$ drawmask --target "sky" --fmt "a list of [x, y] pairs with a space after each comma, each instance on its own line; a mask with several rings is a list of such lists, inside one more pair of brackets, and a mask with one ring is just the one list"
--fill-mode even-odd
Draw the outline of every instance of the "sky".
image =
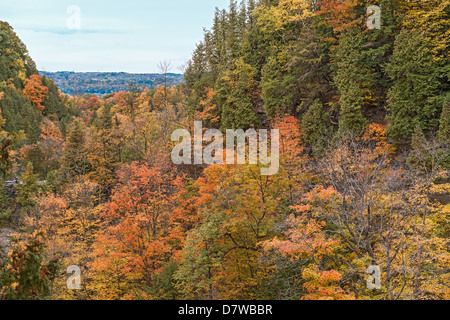
[[209, 29], [212, 25], [215, 7], [221, 9], [228, 8], [229, 0], [82, 0], [0, 0], [0, 20], [8, 22], [24, 43], [40, 71], [110, 72], [155, 73], [159, 71], [157, 66], [159, 62], [165, 60], [170, 62], [172, 66], [171, 72], [182, 73], [179, 68], [190, 59], [197, 43], [203, 39], [203, 28]]

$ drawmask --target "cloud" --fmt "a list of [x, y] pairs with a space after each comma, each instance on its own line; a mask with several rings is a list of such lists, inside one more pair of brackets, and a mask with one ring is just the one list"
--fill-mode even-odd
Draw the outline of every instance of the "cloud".
[[[150, 72], [157, 71], [156, 64], [161, 60], [167, 59], [173, 61], [174, 65], [182, 64], [190, 58], [195, 46], [203, 37], [203, 28], [211, 25], [215, 7], [226, 7], [230, 0], [197, 0], [193, 2], [182, 0], [171, 0], [167, 1], [153, 0], [144, 1], [140, 0], [95, 0], [61, 0], [56, 2], [52, 0], [18, 0], [16, 1], [0, 1], [0, 20], [8, 21], [28, 48], [33, 59], [38, 66], [45, 67], [53, 71], [62, 70], [95, 71], [99, 70], [141, 72]], [[77, 26], [77, 19], [81, 19], [81, 29], [69, 29], [67, 24]], [[72, 4], [80, 7], [79, 16], [72, 10], [68, 10]]]
[[123, 34], [127, 32], [123, 30], [114, 29], [100, 28], [95, 29], [91, 28], [91, 29], [88, 28], [72, 29], [60, 27], [47, 26], [37, 25], [25, 25], [15, 24], [15, 30], [22, 31], [31, 31], [39, 33], [48, 33], [61, 35], [72, 34]]

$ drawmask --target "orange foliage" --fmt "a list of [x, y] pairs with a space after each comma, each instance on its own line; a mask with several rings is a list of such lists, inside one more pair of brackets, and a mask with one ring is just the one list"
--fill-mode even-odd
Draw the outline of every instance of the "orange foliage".
[[219, 116], [214, 114], [215, 113], [217, 109], [217, 105], [213, 103], [216, 94], [212, 88], [206, 88], [205, 91], [206, 95], [205, 99], [200, 101], [201, 111], [195, 111], [195, 115], [194, 116], [195, 120], [200, 121], [205, 121], [211, 124], [216, 125], [219, 123]]
[[[363, 20], [365, 17], [364, 15], [359, 17], [356, 16], [355, 8], [358, 4], [358, 0], [320, 0], [319, 5], [320, 8], [317, 12], [318, 15], [323, 17], [322, 23], [329, 27], [333, 28], [334, 34], [336, 35], [344, 32], [348, 29], [362, 24]], [[323, 39], [326, 41], [334, 42], [337, 40], [333, 38]]]
[[42, 84], [42, 80], [39, 75], [33, 74], [29, 78], [25, 80], [23, 92], [37, 108], [38, 110], [43, 111], [45, 107], [41, 104], [44, 100], [45, 96], [48, 92], [48, 88]]
[[[112, 193], [110, 202], [105, 205], [101, 215], [104, 222], [103, 229], [97, 240], [95, 253], [97, 258], [93, 265], [95, 270], [111, 277], [118, 277], [124, 280], [124, 289], [130, 289], [133, 283], [138, 279], [147, 283], [151, 282], [154, 275], [162, 271], [165, 262], [169, 260], [172, 255], [171, 236], [177, 236], [178, 232], [169, 232], [171, 217], [173, 213], [173, 198], [181, 186], [181, 179], [169, 174], [163, 174], [161, 169], [133, 163], [129, 165], [125, 165], [118, 171], [119, 183]], [[124, 292], [109, 292], [109, 294], [123, 296]]]

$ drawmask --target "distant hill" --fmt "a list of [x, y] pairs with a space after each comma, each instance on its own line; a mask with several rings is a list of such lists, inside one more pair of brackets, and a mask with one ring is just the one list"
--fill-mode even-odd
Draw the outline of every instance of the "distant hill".
[[[55, 82], [57, 86], [63, 93], [71, 95], [95, 94], [100, 96], [115, 92], [128, 90], [128, 84], [131, 82], [139, 86], [143, 86], [151, 89], [156, 86], [164, 84], [164, 75], [160, 74], [133, 74], [122, 72], [85, 72], [87, 73], [65, 71], [59, 72], [51, 72], [39, 71], [40, 75], [51, 79]], [[167, 76], [167, 85], [172, 86], [183, 82], [183, 74], [168, 73]]]

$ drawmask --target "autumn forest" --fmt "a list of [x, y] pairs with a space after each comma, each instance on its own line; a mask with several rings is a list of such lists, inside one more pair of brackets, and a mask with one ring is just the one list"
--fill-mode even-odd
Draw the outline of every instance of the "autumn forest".
[[[450, 35], [450, 0], [247, 0], [240, 2], [232, 0], [227, 10], [218, 9], [184, 69], [184, 81], [173, 86], [163, 83], [150, 89], [130, 81], [126, 90], [104, 95], [66, 95], [46, 76], [40, 74], [25, 45], [6, 21], [0, 22], [0, 299], [11, 300], [337, 300], [450, 300], [450, 291]], [[279, 130], [279, 173], [263, 176], [260, 169], [267, 164], [175, 164], [170, 156], [176, 143], [171, 134], [179, 128], [194, 132], [194, 121], [202, 121], [204, 129]], [[80, 277], [75, 288], [68, 284], [68, 268], [75, 266]], [[368, 7], [374, 5], [381, 9], [380, 16], [374, 18]], [[370, 19], [379, 19], [379, 28]]]

